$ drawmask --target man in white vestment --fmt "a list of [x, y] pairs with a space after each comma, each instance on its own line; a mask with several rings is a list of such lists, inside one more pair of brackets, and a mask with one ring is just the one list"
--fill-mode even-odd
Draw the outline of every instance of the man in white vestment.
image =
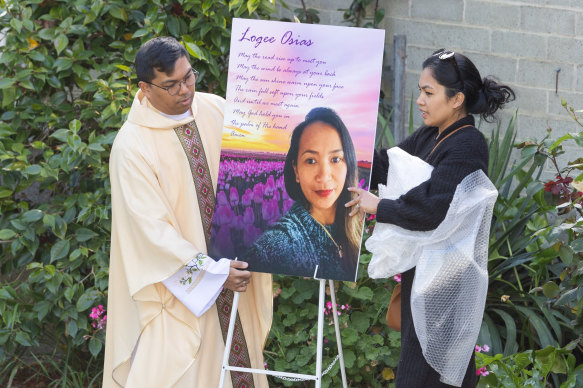
[[[188, 53], [174, 38], [162, 37], [147, 41], [137, 53], [135, 63], [139, 88], [126, 121], [117, 135], [111, 150], [110, 173], [112, 200], [112, 227], [108, 303], [108, 314], [103, 387], [190, 387], [218, 387], [233, 291], [241, 292], [233, 342], [230, 353], [230, 364], [263, 369], [263, 348], [271, 325], [272, 311], [272, 292], [271, 275], [246, 271], [244, 262], [206, 256], [215, 198], [223, 123], [224, 98], [194, 91], [198, 72], [192, 67]], [[225, 387], [268, 387], [265, 374], [227, 373]]]

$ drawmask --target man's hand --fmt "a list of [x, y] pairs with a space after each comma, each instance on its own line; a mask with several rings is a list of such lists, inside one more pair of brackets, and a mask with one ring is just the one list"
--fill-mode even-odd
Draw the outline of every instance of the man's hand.
[[245, 262], [232, 260], [230, 264], [230, 272], [228, 277], [223, 286], [233, 291], [241, 292], [245, 292], [248, 285], [251, 277], [251, 273], [243, 269], [248, 268], [248, 263]]

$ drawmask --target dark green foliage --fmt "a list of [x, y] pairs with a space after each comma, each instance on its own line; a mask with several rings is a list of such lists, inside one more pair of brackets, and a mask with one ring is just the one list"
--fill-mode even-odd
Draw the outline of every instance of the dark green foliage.
[[[557, 157], [563, 153], [561, 143], [573, 139], [578, 146], [583, 145], [583, 132], [566, 135], [555, 141], [550, 140], [551, 134], [539, 141], [526, 141], [516, 145], [521, 154], [516, 165], [510, 165], [515, 137], [514, 118], [509, 124], [503, 139], [499, 139], [499, 130], [494, 131], [490, 143], [490, 177], [501, 192], [495, 207], [490, 240], [489, 265], [490, 284], [486, 309], [478, 342], [490, 344], [493, 354], [504, 355], [509, 364], [522, 354], [538, 349], [560, 349], [567, 346], [576, 357], [569, 359], [569, 368], [544, 370], [548, 365], [539, 366], [535, 361], [533, 369], [539, 368], [537, 377], [530, 373], [516, 374], [514, 381], [524, 382], [531, 377], [541, 383], [551, 371], [554, 383], [572, 380], [576, 364], [581, 365], [583, 352], [580, 342], [583, 332], [581, 309], [583, 305], [583, 250], [581, 246], [583, 227], [581, 189], [569, 184], [572, 178], [580, 179], [581, 161], [568, 162], [566, 167], [559, 167]], [[547, 181], [540, 176], [546, 163], [553, 168], [558, 177], [554, 180]], [[509, 374], [511, 369], [503, 367], [505, 361], [493, 363], [499, 374]], [[504, 379], [489, 378], [485, 381], [497, 381], [505, 386]], [[573, 109], [566, 107], [569, 114], [578, 122]]]
[[117, 130], [125, 119], [137, 88], [132, 68], [135, 54], [141, 44], [154, 36], [165, 35], [175, 36], [185, 44], [201, 74], [197, 89], [224, 95], [226, 89], [227, 65], [232, 17], [268, 17], [276, 8], [267, 0], [211, 1], [183, 0], [167, 2], [156, 0], [26, 0], [0, 0], [0, 38], [5, 40], [0, 59], [0, 345], [0, 385], [5, 386], [15, 377], [20, 366], [36, 364], [42, 366], [25, 372], [72, 386], [92, 386], [101, 368], [104, 331], [91, 327], [90, 308], [106, 304], [110, 226], [110, 190], [108, 178], [108, 155]]

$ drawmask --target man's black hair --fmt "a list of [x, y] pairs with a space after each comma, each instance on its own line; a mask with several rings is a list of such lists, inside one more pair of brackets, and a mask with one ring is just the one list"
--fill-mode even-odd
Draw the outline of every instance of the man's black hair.
[[155, 77], [154, 69], [169, 75], [173, 73], [176, 62], [183, 56], [190, 57], [185, 48], [173, 37], [158, 37], [145, 42], [137, 53], [135, 59], [135, 65], [138, 81], [142, 81], [151, 82]]

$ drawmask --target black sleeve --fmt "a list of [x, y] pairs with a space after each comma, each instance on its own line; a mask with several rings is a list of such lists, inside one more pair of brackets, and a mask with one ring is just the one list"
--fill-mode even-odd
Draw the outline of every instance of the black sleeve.
[[388, 172], [389, 162], [387, 153], [387, 149], [384, 148], [379, 150], [374, 150], [372, 169], [371, 173], [370, 188], [372, 190], [378, 190], [378, 183], [386, 185], [387, 174]]
[[451, 139], [447, 146], [441, 145], [439, 159], [435, 161], [433, 171], [429, 180], [414, 188], [396, 200], [382, 199], [378, 205], [377, 216], [377, 222], [391, 223], [410, 230], [419, 231], [433, 230], [442, 222], [446, 215], [457, 186], [466, 176], [479, 169], [487, 173], [488, 159], [488, 151], [487, 144], [482, 134], [475, 130], [476, 133], [468, 133]]

